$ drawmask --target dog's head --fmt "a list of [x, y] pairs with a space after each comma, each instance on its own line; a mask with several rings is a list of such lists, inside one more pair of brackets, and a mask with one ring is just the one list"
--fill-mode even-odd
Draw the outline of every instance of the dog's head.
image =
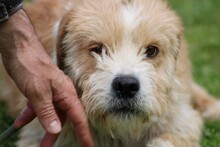
[[78, 7], [74, 8], [68, 15], [61, 28], [62, 36], [59, 42], [61, 48], [65, 72], [71, 77], [74, 82], [91, 124], [96, 123], [106, 125], [109, 130], [118, 135], [123, 135], [125, 130], [131, 133], [141, 131], [141, 127], [153, 117], [159, 117], [164, 113], [169, 105], [170, 99], [171, 84], [175, 76], [175, 63], [179, 50], [180, 40], [182, 33], [182, 28], [179, 19], [167, 6], [163, 1], [159, 0], [95, 0], [91, 1], [87, 1]]

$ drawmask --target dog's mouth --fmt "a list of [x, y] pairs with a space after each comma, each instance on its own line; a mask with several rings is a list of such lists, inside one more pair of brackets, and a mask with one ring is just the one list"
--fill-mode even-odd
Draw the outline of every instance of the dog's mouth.
[[131, 115], [136, 115], [141, 111], [135, 108], [132, 108], [124, 106], [120, 108], [114, 108], [110, 109], [110, 112], [114, 114]]
[[136, 103], [137, 102], [131, 101], [127, 101], [121, 100], [123, 101], [119, 101], [115, 102], [117, 101], [112, 102], [110, 107], [109, 110], [110, 113], [115, 115], [126, 116], [137, 115], [142, 112], [141, 111], [138, 107]]

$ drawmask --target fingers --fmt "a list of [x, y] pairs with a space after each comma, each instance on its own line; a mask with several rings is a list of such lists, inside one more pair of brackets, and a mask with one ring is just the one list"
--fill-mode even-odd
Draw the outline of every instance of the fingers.
[[59, 136], [59, 134], [52, 134], [46, 133], [42, 141], [41, 140], [41, 144], [40, 147], [52, 147], [55, 142]]
[[[61, 133], [55, 134], [46, 133], [43, 139], [42, 139], [40, 147], [46, 147], [53, 146], [53, 145], [56, 141], [60, 134]], [[61, 111], [57, 110], [57, 113], [59, 117], [63, 127], [64, 123], [65, 125], [66, 119], [66, 115]]]
[[51, 103], [47, 103], [43, 102], [45, 103], [40, 103], [35, 105], [35, 111], [37, 115], [39, 120], [44, 128], [48, 133], [55, 134], [59, 133], [61, 130], [61, 124], [59, 119], [57, 115], [53, 105], [51, 101]]
[[[52, 98], [52, 94], [51, 85], [44, 81], [37, 81], [35, 82], [36, 84], [36, 86], [32, 86], [35, 88], [30, 89], [34, 91], [29, 91], [30, 93], [28, 96], [29, 99], [36, 114], [37, 115], [40, 122], [46, 131], [51, 134], [56, 134], [60, 132], [61, 130], [61, 123], [58, 116], [57, 115], [54, 106]], [[39, 83], [36, 82], [41, 82]]]
[[21, 128], [33, 120], [36, 116], [34, 111], [31, 107], [29, 103], [27, 104], [27, 108], [25, 108], [25, 109], [16, 119], [14, 123], [14, 126], [17, 128]]
[[68, 109], [67, 114], [67, 115], [71, 121], [72, 121], [75, 127], [75, 130], [80, 141], [83, 146], [84, 147], [92, 147], [94, 146], [93, 142], [89, 129], [88, 122], [85, 115], [84, 110], [80, 102], [73, 102], [75, 103], [71, 103], [69, 106], [70, 109]]
[[94, 146], [89, 128], [87, 119], [82, 104], [78, 98], [74, 87], [71, 80], [70, 79], [66, 77], [65, 80], [62, 81], [62, 83], [66, 83], [58, 87], [55, 82], [55, 84], [52, 86], [55, 88], [54, 91], [54, 101], [57, 107], [66, 112], [67, 117], [73, 122], [75, 129], [77, 135], [83, 147], [94, 147]]

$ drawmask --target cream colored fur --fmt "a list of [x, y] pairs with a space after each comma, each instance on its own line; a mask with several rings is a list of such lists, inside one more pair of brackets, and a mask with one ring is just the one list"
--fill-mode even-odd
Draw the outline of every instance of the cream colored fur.
[[[167, 5], [163, 0], [96, 0], [74, 1], [68, 0], [64, 1], [58, 0], [41, 0], [27, 7], [27, 11], [46, 50], [51, 57], [55, 54], [56, 50], [61, 51], [63, 56], [62, 60], [64, 63], [63, 69], [66, 73], [73, 80], [88, 117], [93, 134], [93, 138], [97, 147], [198, 147], [200, 139], [202, 126], [203, 122], [200, 113], [207, 118], [218, 118], [220, 113], [219, 107], [220, 103], [215, 100], [202, 88], [194, 83], [191, 73], [191, 67], [183, 35], [183, 28], [179, 18]], [[135, 104], [141, 112], [135, 115], [125, 114], [123, 116], [110, 113], [109, 108], [114, 97], [111, 94], [111, 84], [114, 78], [119, 75], [131, 75], [137, 78], [140, 82], [140, 89]], [[20, 134], [20, 138], [17, 144], [20, 147], [31, 147], [38, 146], [39, 141], [42, 137], [43, 131], [40, 127], [37, 120], [30, 125], [24, 128]], [[71, 123], [67, 122], [55, 146], [58, 147], [64, 147], [79, 146], [77, 139], [73, 132], [74, 128]], [[159, 54], [153, 58], [149, 58], [144, 54], [147, 46], [154, 45], [159, 48]], [[103, 49], [100, 55], [90, 51], [91, 47], [103, 44]], [[50, 5], [50, 9], [43, 8]], [[197, 110], [192, 107], [195, 105]]]

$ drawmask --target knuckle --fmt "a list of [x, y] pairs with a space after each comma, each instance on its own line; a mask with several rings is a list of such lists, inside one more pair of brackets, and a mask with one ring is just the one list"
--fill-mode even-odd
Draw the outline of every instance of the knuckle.
[[62, 99], [58, 100], [55, 102], [61, 110], [65, 111], [69, 111], [67, 110], [71, 109], [71, 104], [72, 106], [73, 100], [72, 99], [68, 99], [68, 97], [62, 97]]
[[55, 111], [53, 107], [51, 106], [45, 106], [41, 108], [37, 111], [39, 112], [35, 112], [38, 114], [39, 119], [52, 119], [53, 116], [54, 118], [55, 112]]
[[41, 82], [40, 81], [36, 82], [32, 81], [34, 82], [32, 84], [28, 84], [30, 85], [25, 89], [27, 89], [26, 92], [25, 92], [28, 97], [33, 97], [33, 96], [37, 97], [36, 96], [40, 98], [41, 97], [42, 97], [48, 93], [49, 92], [50, 92], [49, 86], [47, 81], [45, 80]]

